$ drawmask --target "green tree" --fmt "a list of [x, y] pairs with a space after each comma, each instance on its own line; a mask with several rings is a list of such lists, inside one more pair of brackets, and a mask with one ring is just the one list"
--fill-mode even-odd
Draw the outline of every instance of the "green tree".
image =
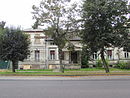
[[8, 61], [12, 61], [12, 71], [15, 72], [15, 70], [18, 65], [18, 61], [23, 61], [28, 56], [30, 52], [29, 51], [29, 45], [30, 43], [28, 39], [28, 36], [22, 32], [19, 28], [15, 29], [16, 28], [5, 28], [2, 33], [0, 37], [0, 59], [4, 61], [6, 60]]
[[72, 0], [44, 0], [40, 2], [40, 6], [38, 7], [37, 8], [34, 4], [33, 6], [32, 9], [33, 7], [33, 12], [32, 12], [34, 16], [32, 17], [39, 23], [36, 23], [33, 25], [40, 24], [40, 26], [46, 26], [48, 30], [48, 32], [46, 34], [50, 36], [53, 40], [56, 45], [58, 46], [59, 52], [60, 68], [63, 73], [64, 71], [63, 72], [62, 55], [62, 49], [64, 48], [70, 37], [69, 35], [71, 35], [72, 36], [76, 30], [77, 30], [79, 26], [78, 27], [77, 21], [78, 19], [77, 14], [76, 12], [78, 11], [77, 6], [76, 4], [72, 4], [70, 8], [70, 3], [68, 3]]
[[0, 29], [4, 29], [6, 22], [2, 21], [0, 23]]
[[83, 65], [80, 67], [85, 68], [89, 67], [89, 61], [91, 60], [89, 55], [91, 54], [88, 54], [87, 46], [83, 46], [82, 49], [81, 64]]
[[2, 21], [0, 23], [0, 35], [1, 35], [3, 31], [4, 33], [4, 30], [6, 22]]
[[34, 24], [33, 24], [32, 28], [34, 29], [38, 29], [39, 22], [38, 18]]
[[128, 43], [128, 29], [126, 28], [127, 26], [128, 20], [127, 16], [130, 12], [130, 8], [128, 4], [128, 0], [85, 0], [82, 8], [83, 12], [83, 17], [82, 15], [83, 21], [83, 29], [82, 34], [83, 42], [87, 47], [88, 52], [92, 54], [95, 52], [99, 51], [101, 56], [106, 73], [110, 72], [109, 71], [108, 65], [105, 59], [104, 53], [105, 55], [106, 48], [111, 47], [123, 47], [127, 45]]

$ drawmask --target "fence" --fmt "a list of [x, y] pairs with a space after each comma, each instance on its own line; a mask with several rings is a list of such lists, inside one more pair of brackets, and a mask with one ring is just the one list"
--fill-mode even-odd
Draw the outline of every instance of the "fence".
[[8, 61], [0, 61], [0, 69], [8, 69], [10, 66], [10, 62]]

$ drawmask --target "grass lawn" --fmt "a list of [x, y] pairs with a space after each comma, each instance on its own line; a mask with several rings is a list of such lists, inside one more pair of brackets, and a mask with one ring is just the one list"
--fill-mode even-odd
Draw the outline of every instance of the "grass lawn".
[[6, 76], [49, 76], [47, 75], [56, 76], [54, 75], [60, 76], [58, 75], [63, 76], [81, 76], [96, 75], [130, 75], [130, 69], [124, 69], [110, 68], [110, 73], [105, 73], [105, 70], [102, 68], [85, 68], [83, 69], [65, 69], [65, 72], [64, 73], [58, 72], [53, 72], [53, 70], [47, 69], [38, 69], [22, 70], [16, 70], [16, 73], [11, 72], [11, 70], [0, 70], [0, 76], [4, 75], [4, 76], [8, 75]]
[[51, 69], [33, 69], [21, 70], [17, 70], [19, 69], [16, 70], [17, 72], [22, 71], [54, 71]]
[[[76, 72], [81, 71], [81, 72], [84, 71], [105, 71], [104, 68], [82, 68], [80, 69], [67, 69], [63, 70], [68, 72], [69, 70], [69, 72], [72, 71], [78, 71]], [[17, 70], [15, 71], [20, 72], [24, 71], [25, 73], [25, 71], [28, 72], [26, 71], [32, 72], [30, 71], [43, 72], [47, 72], [45, 71], [50, 72], [54, 71], [51, 69], [50, 69], [30, 69], [26, 70]], [[130, 69], [122, 69], [114, 68], [110, 68], [110, 71], [130, 71]]]
[[53, 76], [90, 76], [88, 75], [93, 76], [97, 75], [95, 76], [105, 75], [130, 75], [130, 72], [112, 72], [108, 73], [102, 72], [90, 72], [92, 73], [88, 72], [67, 72], [63, 73], [59, 72], [45, 72], [47, 73], [43, 72], [15, 72], [17, 73], [9, 72], [0, 72], [0, 76], [50, 76], [48, 75]]

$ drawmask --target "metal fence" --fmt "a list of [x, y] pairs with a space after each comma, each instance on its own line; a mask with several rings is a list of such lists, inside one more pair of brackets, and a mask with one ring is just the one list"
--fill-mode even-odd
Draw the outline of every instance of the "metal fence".
[[10, 66], [10, 62], [8, 61], [0, 61], [0, 69], [8, 69]]

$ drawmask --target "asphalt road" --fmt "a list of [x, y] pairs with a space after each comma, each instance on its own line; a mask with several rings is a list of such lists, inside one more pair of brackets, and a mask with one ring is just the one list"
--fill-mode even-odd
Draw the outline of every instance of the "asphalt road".
[[1, 78], [0, 76], [0, 98], [130, 98], [130, 79], [129, 77], [121, 78], [122, 77], [117, 78], [103, 77], [104, 78], [98, 77], [100, 78], [95, 77], [87, 78], [81, 77], [83, 78], [67, 78], [61, 77], [63, 78], [58, 77], [58, 78], [53, 77], [45, 78], [44, 79], [40, 77], [41, 78], [32, 78], [28, 79], [27, 77], [25, 78], [18, 78], [14, 77], [12, 78], [6, 77], [8, 78], [3, 77]]

